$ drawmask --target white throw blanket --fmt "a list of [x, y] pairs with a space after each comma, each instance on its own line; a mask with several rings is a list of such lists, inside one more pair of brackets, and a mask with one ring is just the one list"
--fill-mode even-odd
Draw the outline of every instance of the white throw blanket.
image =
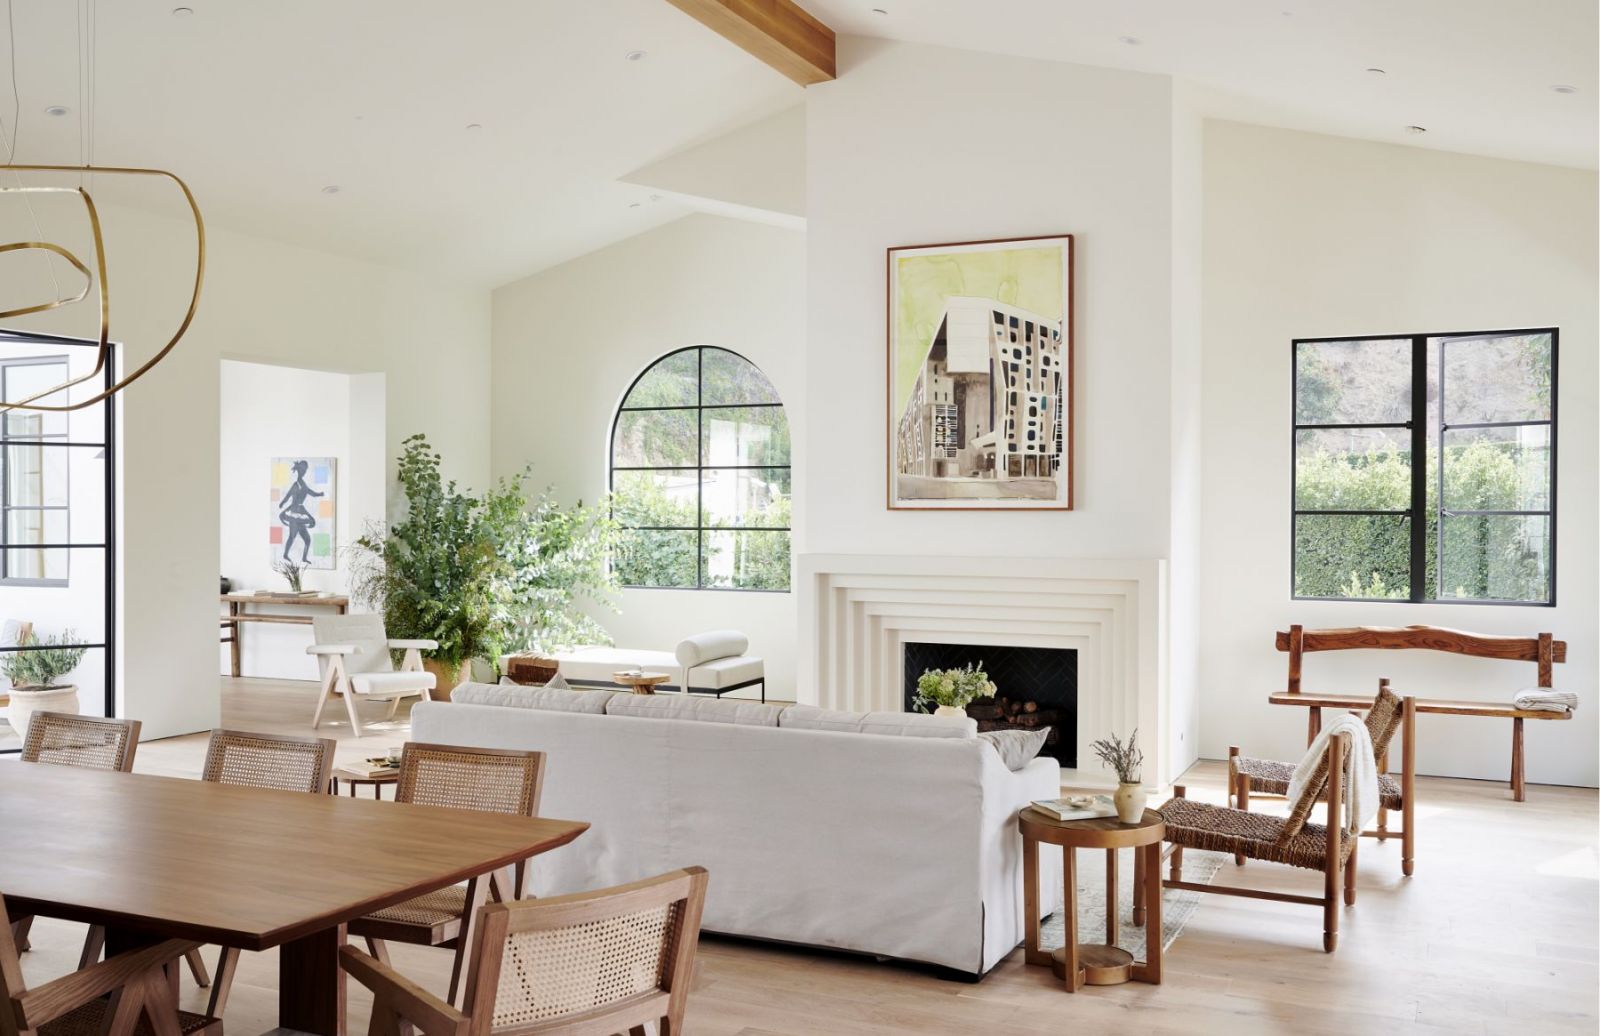
[[[1299, 802], [1307, 784], [1327, 750], [1330, 737], [1339, 734], [1350, 734], [1350, 749], [1345, 755], [1345, 769], [1350, 778], [1346, 783], [1343, 798], [1345, 817], [1345, 830], [1353, 836], [1358, 834], [1376, 814], [1379, 805], [1378, 772], [1370, 736], [1362, 719], [1354, 714], [1346, 712], [1337, 715], [1323, 728], [1294, 769], [1288, 789], [1288, 798], [1291, 803]], [[1340, 775], [1329, 772], [1329, 782], [1340, 780]]]
[[1548, 688], [1531, 688], [1518, 692], [1513, 701], [1516, 708], [1522, 710], [1564, 712], [1573, 711], [1578, 703], [1578, 697], [1575, 693], [1558, 691]]

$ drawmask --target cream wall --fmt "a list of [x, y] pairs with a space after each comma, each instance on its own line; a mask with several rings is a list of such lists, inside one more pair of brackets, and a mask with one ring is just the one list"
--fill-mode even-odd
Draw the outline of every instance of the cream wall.
[[[804, 501], [804, 421], [807, 405], [804, 351], [805, 253], [803, 233], [708, 215], [693, 215], [498, 289], [493, 293], [493, 472], [504, 477], [532, 464], [531, 488], [552, 486], [563, 502], [593, 502], [606, 491], [607, 451], [614, 410], [637, 374], [661, 355], [684, 346], [703, 344], [727, 347], [749, 358], [768, 375], [785, 404], [794, 442], [795, 494]], [[684, 636], [711, 628], [736, 628], [750, 635], [752, 651], [766, 658], [770, 696], [793, 699], [796, 620], [792, 594], [633, 589], [617, 595], [618, 614], [596, 613], [620, 646], [669, 650]], [[832, 420], [833, 406], [824, 399], [821, 417]]]
[[[1286, 658], [1272, 649], [1272, 632], [1294, 622], [1313, 626], [1436, 624], [1500, 633], [1551, 631], [1569, 642], [1568, 664], [1557, 668], [1556, 685], [1578, 691], [1585, 700], [1572, 721], [1528, 723], [1528, 780], [1593, 786], [1597, 779], [1597, 552], [1596, 175], [1586, 172], [1222, 122], [1208, 122], [1204, 150], [1203, 576], [1201, 637], [1202, 755], [1221, 758], [1230, 743], [1271, 758], [1295, 759], [1304, 745], [1304, 713], [1263, 702], [1285, 682]], [[1290, 342], [1293, 337], [1476, 330], [1559, 325], [1558, 607], [1530, 608], [1291, 601], [1289, 597], [1290, 489]], [[1353, 652], [1308, 658], [1307, 687], [1362, 691], [1389, 675], [1399, 689], [1444, 696], [1502, 698], [1534, 681], [1531, 664]], [[1509, 722], [1428, 715], [1419, 724], [1420, 767], [1426, 773], [1504, 779], [1509, 763]]]
[[[146, 738], [213, 728], [219, 720], [219, 687], [216, 675], [219, 448], [218, 362], [225, 357], [387, 376], [386, 454], [392, 458], [401, 439], [415, 430], [427, 432], [444, 454], [447, 474], [480, 485], [488, 474], [489, 307], [484, 291], [211, 227], [204, 294], [193, 328], [169, 357], [122, 396], [123, 490], [122, 712], [143, 721]], [[108, 203], [119, 196], [109, 181], [98, 188], [111, 256], [112, 337], [125, 343], [124, 366], [139, 364], [163, 342], [182, 313], [193, 262], [192, 231], [183, 223]], [[0, 288], [7, 299], [51, 290], [35, 255], [22, 266], [13, 255]], [[9, 322], [12, 326], [71, 334], [93, 334], [93, 313], [80, 308]], [[32, 239], [32, 228], [14, 205], [0, 219], [7, 240]], [[47, 227], [74, 227], [71, 209], [40, 210]], [[67, 229], [57, 235], [81, 255], [91, 254], [82, 235]]]

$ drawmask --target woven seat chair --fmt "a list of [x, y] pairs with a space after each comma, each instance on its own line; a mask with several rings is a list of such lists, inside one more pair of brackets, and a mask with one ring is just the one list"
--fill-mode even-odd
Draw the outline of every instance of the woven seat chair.
[[[264, 734], [243, 731], [213, 730], [201, 774], [202, 781], [222, 784], [291, 792], [327, 794], [336, 744], [332, 739]], [[207, 1012], [211, 1017], [221, 1017], [225, 1010], [241, 951], [232, 947], [221, 947]]]
[[173, 940], [113, 957], [31, 989], [25, 984], [4, 898], [0, 896], [0, 1033], [22, 1033], [28, 1036], [134, 1036], [135, 1032], [188, 1036], [221, 1036], [221, 1024], [215, 1018], [179, 1011], [175, 987], [167, 970], [198, 945], [192, 942]]
[[[1379, 768], [1379, 807], [1376, 830], [1362, 834], [1382, 841], [1398, 836], [1402, 843], [1402, 873], [1408, 877], [1414, 873], [1415, 824], [1415, 697], [1400, 698], [1391, 692], [1388, 679], [1380, 679], [1378, 693], [1364, 719]], [[1286, 796], [1294, 767], [1291, 763], [1243, 756], [1236, 745], [1229, 749], [1229, 772], [1228, 787], [1231, 805], [1238, 809], [1248, 811], [1251, 793]], [[1401, 742], [1401, 776], [1398, 780], [1387, 772], [1390, 746], [1397, 731], [1403, 731]], [[1391, 810], [1402, 813], [1401, 831], [1389, 831], [1387, 814]], [[1242, 864], [1245, 857], [1236, 854], [1236, 863]]]
[[[1349, 751], [1348, 733], [1329, 738], [1328, 748], [1308, 780], [1305, 792], [1294, 804], [1287, 819], [1188, 800], [1183, 786], [1175, 786], [1175, 797], [1160, 808], [1166, 826], [1165, 840], [1170, 843], [1171, 873], [1164, 886], [1193, 891], [1320, 906], [1324, 913], [1324, 951], [1332, 953], [1337, 945], [1341, 883], [1344, 905], [1354, 905], [1358, 838], [1345, 830], [1342, 815], [1344, 779], [1329, 779], [1329, 773], [1343, 775]], [[1184, 848], [1231, 853], [1249, 858], [1323, 872], [1323, 896], [1317, 897], [1219, 885], [1187, 882], [1182, 879], [1182, 856]], [[1317, 826], [1306, 821], [1326, 788], [1327, 824]]]
[[[404, 745], [394, 794], [397, 803], [484, 811], [533, 817], [537, 814], [542, 787], [545, 755], [541, 752], [487, 749], [409, 742]], [[450, 1003], [461, 1006], [466, 955], [471, 943], [471, 928], [478, 911], [491, 898], [509, 902], [526, 894], [527, 866], [522, 862], [509, 874], [497, 872], [410, 899], [349, 922], [348, 935], [363, 937], [373, 956], [387, 963], [386, 941], [453, 949], [454, 955], [449, 991]]]
[[611, 889], [539, 900], [492, 905], [483, 908], [472, 936], [472, 964], [462, 1008], [441, 1001], [394, 971], [387, 963], [349, 946], [341, 948], [341, 964], [347, 973], [373, 992], [371, 1033], [397, 1033], [414, 1024], [425, 1036], [482, 1036], [504, 1032], [527, 1036], [543, 1033], [644, 1035], [646, 1024], [656, 1024], [659, 1036], [681, 1036], [708, 878], [704, 868], [692, 867]]

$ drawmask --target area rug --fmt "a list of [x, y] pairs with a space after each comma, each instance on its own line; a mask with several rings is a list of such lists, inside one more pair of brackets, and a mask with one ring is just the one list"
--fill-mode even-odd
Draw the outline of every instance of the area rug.
[[[1106, 899], [1104, 853], [1100, 851], [1079, 851], [1077, 859], [1078, 938], [1080, 942], [1103, 942], [1106, 920]], [[1118, 856], [1118, 903], [1119, 927], [1117, 945], [1131, 953], [1137, 961], [1145, 959], [1146, 929], [1132, 924], [1133, 849], [1121, 849]], [[1162, 901], [1162, 949], [1169, 948], [1199, 905], [1202, 894], [1183, 889], [1164, 889]], [[1188, 882], [1210, 884], [1225, 860], [1231, 859], [1229, 854], [1190, 849], [1183, 853], [1183, 879]], [[1064, 920], [1058, 910], [1041, 923], [1040, 947], [1048, 951], [1064, 946]], [[1041, 851], [1051, 851], [1049, 846], [1041, 846]]]

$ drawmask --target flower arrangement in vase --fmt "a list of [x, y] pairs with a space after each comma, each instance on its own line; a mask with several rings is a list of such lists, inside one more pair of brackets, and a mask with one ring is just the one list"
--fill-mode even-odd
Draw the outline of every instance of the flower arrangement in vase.
[[1113, 731], [1108, 738], [1094, 741], [1091, 746], [1100, 761], [1116, 773], [1119, 783], [1113, 798], [1121, 822], [1127, 824], [1137, 823], [1143, 816], [1148, 795], [1141, 784], [1142, 753], [1136, 746], [1137, 732], [1136, 728], [1124, 744]]
[[919, 710], [941, 716], [966, 716], [965, 706], [977, 697], [994, 694], [995, 689], [980, 661], [976, 666], [969, 663], [965, 668], [940, 670], [936, 669], [927, 670], [919, 677], [913, 704]]

